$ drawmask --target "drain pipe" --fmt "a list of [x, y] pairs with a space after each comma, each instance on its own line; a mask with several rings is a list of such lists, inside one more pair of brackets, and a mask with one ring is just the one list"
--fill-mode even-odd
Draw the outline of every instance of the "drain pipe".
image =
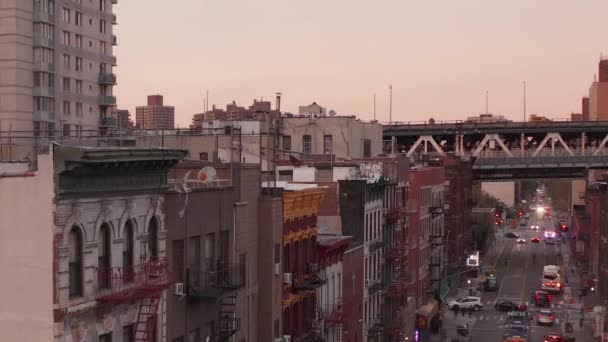
[[[248, 201], [238, 201], [233, 203], [233, 215], [232, 238], [232, 261], [235, 265], [237, 260], [236, 251], [236, 235], [237, 221], [236, 216], [238, 208], [248, 205]], [[239, 263], [239, 267], [244, 267], [243, 282], [245, 285], [246, 283], [247, 269], [245, 264], [241, 266]], [[233, 313], [233, 320], [236, 320], [236, 304], [235, 309]], [[232, 337], [232, 342], [236, 342], [236, 333]], [[247, 328], [249, 331], [250, 325], [248, 320]], [[247, 313], [247, 318], [249, 321], [249, 316]]]

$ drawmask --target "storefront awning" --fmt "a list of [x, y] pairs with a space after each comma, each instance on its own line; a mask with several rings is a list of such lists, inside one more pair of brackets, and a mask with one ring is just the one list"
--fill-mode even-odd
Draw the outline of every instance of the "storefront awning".
[[428, 328], [429, 323], [437, 313], [439, 309], [439, 303], [435, 300], [433, 300], [428, 303], [419, 309], [416, 314], [416, 325], [418, 329], [423, 330]]

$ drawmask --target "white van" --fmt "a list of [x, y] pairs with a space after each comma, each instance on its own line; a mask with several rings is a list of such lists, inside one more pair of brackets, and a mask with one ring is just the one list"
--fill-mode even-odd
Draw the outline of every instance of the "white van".
[[546, 265], [543, 269], [542, 281], [541, 286], [541, 290], [545, 291], [558, 292], [562, 291], [562, 278], [561, 276], [560, 267], [555, 265]]

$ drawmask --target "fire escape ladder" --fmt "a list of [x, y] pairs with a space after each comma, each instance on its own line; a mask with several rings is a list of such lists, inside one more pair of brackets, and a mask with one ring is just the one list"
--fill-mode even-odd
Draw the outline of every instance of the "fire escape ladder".
[[156, 320], [158, 308], [160, 300], [160, 291], [148, 297], [142, 298], [134, 331], [133, 341], [138, 342], [151, 342], [154, 335], [154, 331], [156, 324]]
[[237, 298], [237, 294], [233, 294], [220, 298], [219, 303], [219, 315], [217, 323], [214, 324], [215, 334], [218, 338], [219, 341], [226, 341], [237, 332], [240, 328], [240, 319], [235, 316]]

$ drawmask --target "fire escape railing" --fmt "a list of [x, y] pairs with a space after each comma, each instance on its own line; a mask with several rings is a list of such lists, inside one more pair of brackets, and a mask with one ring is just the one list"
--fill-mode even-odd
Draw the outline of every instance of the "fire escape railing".
[[101, 301], [118, 302], [143, 298], [151, 294], [170, 287], [173, 282], [173, 275], [169, 270], [168, 263], [165, 258], [160, 258], [155, 260], [132, 266], [124, 267], [102, 267], [97, 269], [98, 289], [96, 299]]
[[244, 276], [245, 274], [243, 265], [238, 264], [211, 267], [204, 271], [190, 271], [188, 274], [188, 295], [193, 297], [208, 298], [217, 298], [228, 292], [233, 291], [244, 286]]

